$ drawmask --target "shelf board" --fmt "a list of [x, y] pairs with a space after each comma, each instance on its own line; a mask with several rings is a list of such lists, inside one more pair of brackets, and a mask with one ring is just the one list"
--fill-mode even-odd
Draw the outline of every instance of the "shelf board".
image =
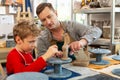
[[112, 43], [110, 43], [110, 39], [100, 38], [99, 39], [92, 43], [91, 45], [100, 46], [108, 46]]
[[[91, 14], [95, 14], [100, 13], [98, 14], [103, 13], [108, 13], [112, 12], [112, 7], [108, 7], [104, 8], [93, 8], [85, 9], [81, 9], [77, 11], [74, 11], [74, 13], [78, 13]], [[120, 12], [120, 7], [115, 7], [115, 12]]]
[[120, 44], [120, 41], [118, 40], [119, 41], [115, 40], [112, 44]]
[[[111, 40], [110, 39], [100, 38], [91, 44], [89, 45], [98, 46], [110, 46], [111, 44]], [[120, 40], [116, 40], [116, 38], [112, 44], [117, 45], [115, 44], [120, 44]]]

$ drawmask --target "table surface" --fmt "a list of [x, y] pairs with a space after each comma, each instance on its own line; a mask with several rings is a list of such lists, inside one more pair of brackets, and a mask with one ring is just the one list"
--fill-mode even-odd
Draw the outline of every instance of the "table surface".
[[[101, 74], [101, 73], [112, 77], [119, 78], [120, 80], [120, 76], [117, 76], [111, 73], [112, 70], [118, 68], [120, 68], [120, 64], [114, 65], [112, 65], [108, 67], [100, 69], [92, 69], [87, 67], [75, 66], [71, 65], [73, 64], [65, 64], [61, 66], [69, 70], [73, 71], [77, 73], [80, 73], [82, 75], [80, 76], [74, 77], [67, 80], [77, 80], [82, 79], [88, 77], [97, 75]], [[112, 56], [107, 57], [111, 59]]]
[[[120, 78], [120, 77], [112, 74], [111, 71], [114, 69], [118, 68], [119, 65], [120, 67], [120, 64], [116, 65], [113, 65], [103, 69], [99, 70], [91, 69], [87, 67], [75, 66], [74, 66], [70, 63], [66, 64], [64, 64], [61, 66], [69, 70], [73, 71], [77, 73], [79, 73], [83, 76], [79, 76], [68, 79], [69, 80], [77, 80], [91, 76], [97, 75], [101, 73], [103, 73], [109, 75], [113, 77]], [[2, 48], [0, 51], [3, 50], [4, 51]], [[10, 50], [10, 48], [7, 49]], [[22, 79], [21, 78], [21, 80], [22, 80]]]
[[71, 65], [73, 64], [65, 64], [61, 66], [67, 69], [75, 72], [81, 74], [81, 76], [74, 77], [67, 80], [78, 80], [89, 76], [93, 76], [101, 73], [94, 71], [87, 67], [73, 66]]
[[[77, 73], [80, 73], [81, 75], [82, 76], [77, 76], [66, 80], [80, 80], [81, 78], [81, 80], [87, 77], [93, 76], [101, 74], [101, 73], [106, 74], [113, 77], [118, 78], [120, 79], [120, 77], [115, 75], [111, 73], [112, 69], [115, 69], [116, 67], [119, 68], [120, 64], [116, 65], [113, 65], [103, 69], [99, 70], [91, 69], [87, 67], [73, 66], [71, 65], [73, 64], [64, 64], [61, 66], [69, 70], [73, 71]], [[47, 78], [49, 77], [41, 73], [38, 73], [34, 72], [36, 73], [32, 72], [34, 73], [28, 72], [26, 72], [30, 74], [29, 75], [25, 73], [23, 73], [20, 75], [18, 75], [20, 73], [13, 75], [12, 75], [5, 80], [28, 80], [28, 79], [23, 78], [25, 79], [23, 79], [18, 77], [23, 76], [26, 77], [24, 76], [29, 76], [30, 79], [29, 80], [34, 80], [34, 79], [37, 80], [49, 80]], [[13, 79], [14, 75], [15, 77], [17, 74], [17, 78], [16, 76], [17, 79]], [[36, 76], [36, 78], [40, 78], [42, 79], [35, 79]], [[42, 75], [43, 78], [41, 78], [41, 75]], [[32, 77], [34, 76], [35, 74], [35, 77]], [[32, 76], [30, 76], [31, 74]]]

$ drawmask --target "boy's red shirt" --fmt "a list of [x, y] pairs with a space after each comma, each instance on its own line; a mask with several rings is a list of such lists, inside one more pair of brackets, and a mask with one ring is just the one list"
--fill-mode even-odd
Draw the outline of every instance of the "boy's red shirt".
[[[28, 54], [24, 53], [19, 52], [21, 53], [19, 54], [19, 53], [15, 48], [11, 51], [10, 52], [7, 57], [7, 61], [6, 66], [7, 74], [12, 74], [20, 72], [30, 72], [28, 71], [38, 72], [42, 70], [47, 64], [45, 60], [44, 62], [44, 59], [41, 57], [40, 57], [35, 61], [34, 62], [31, 54], [32, 53], [26, 53]], [[20, 54], [21, 54], [23, 55], [21, 56]]]

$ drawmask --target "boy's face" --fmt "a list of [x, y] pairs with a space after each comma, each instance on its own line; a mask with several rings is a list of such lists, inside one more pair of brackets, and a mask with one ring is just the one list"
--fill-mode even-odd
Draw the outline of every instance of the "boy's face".
[[30, 52], [35, 48], [35, 44], [37, 37], [30, 36], [26, 37], [26, 38], [22, 40], [21, 38], [18, 44], [18, 42], [17, 43], [19, 46], [20, 49], [26, 52]]

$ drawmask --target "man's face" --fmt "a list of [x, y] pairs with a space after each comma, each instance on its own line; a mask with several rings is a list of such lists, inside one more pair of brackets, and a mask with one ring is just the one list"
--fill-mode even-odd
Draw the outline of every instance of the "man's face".
[[57, 26], [58, 28], [58, 24], [59, 22], [57, 18], [57, 14], [56, 11], [54, 11], [48, 8], [49, 7], [44, 7], [46, 8], [39, 14], [39, 18], [44, 26], [49, 29], [51, 30], [56, 28]]

